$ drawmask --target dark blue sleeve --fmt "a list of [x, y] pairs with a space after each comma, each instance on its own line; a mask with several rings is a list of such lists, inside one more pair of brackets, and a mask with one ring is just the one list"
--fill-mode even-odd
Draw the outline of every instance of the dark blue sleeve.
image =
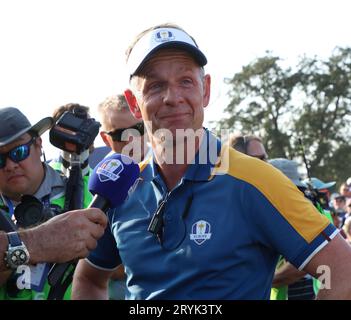
[[90, 252], [89, 256], [86, 258], [90, 264], [100, 269], [112, 270], [116, 268], [120, 263], [121, 265], [121, 260], [118, 251], [115, 239], [111, 231], [110, 225], [110, 224], [106, 227], [104, 235], [98, 240], [98, 245], [94, 250]]

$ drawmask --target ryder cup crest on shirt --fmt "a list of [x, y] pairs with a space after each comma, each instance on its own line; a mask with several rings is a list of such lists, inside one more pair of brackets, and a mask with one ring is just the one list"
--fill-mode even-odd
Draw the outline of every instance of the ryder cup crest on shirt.
[[120, 178], [120, 174], [124, 169], [122, 162], [117, 159], [111, 159], [113, 160], [108, 160], [98, 167], [97, 171], [96, 172], [98, 176], [100, 181], [103, 182], [110, 180], [115, 181]]
[[199, 220], [192, 225], [191, 229], [190, 240], [193, 240], [196, 244], [200, 245], [204, 243], [205, 241], [210, 239], [212, 234], [211, 233], [211, 226], [207, 221], [203, 220]]

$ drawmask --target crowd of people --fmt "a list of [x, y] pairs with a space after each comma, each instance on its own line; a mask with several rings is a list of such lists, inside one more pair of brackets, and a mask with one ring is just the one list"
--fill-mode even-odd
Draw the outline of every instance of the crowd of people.
[[[0, 192], [1, 196], [0, 249], [0, 299], [15, 300], [60, 299], [198, 299], [346, 299], [351, 298], [351, 284], [344, 280], [351, 265], [351, 178], [346, 178], [339, 191], [333, 193], [335, 181], [325, 183], [316, 177], [301, 178], [296, 161], [282, 158], [270, 159], [261, 139], [253, 135], [236, 135], [223, 142], [203, 126], [204, 110], [210, 101], [211, 77], [205, 73], [206, 57], [189, 34], [176, 24], [162, 24], [143, 31], [136, 37], [127, 51], [127, 65], [131, 86], [123, 93], [107, 97], [98, 107], [101, 137], [107, 147], [95, 149], [92, 142], [83, 152], [72, 152], [72, 143], [63, 146], [59, 159], [45, 161], [41, 135], [48, 130], [52, 130], [68, 111], [82, 121], [90, 118], [88, 107], [72, 103], [57, 108], [52, 115], [32, 125], [19, 109], [10, 107], [0, 109]], [[89, 178], [95, 165], [108, 171], [116, 168], [109, 156], [120, 152], [139, 164], [140, 177], [123, 204], [109, 209], [106, 214], [96, 208], [89, 208], [92, 198], [89, 188]], [[321, 266], [327, 266], [331, 275], [325, 283], [319, 272]]]

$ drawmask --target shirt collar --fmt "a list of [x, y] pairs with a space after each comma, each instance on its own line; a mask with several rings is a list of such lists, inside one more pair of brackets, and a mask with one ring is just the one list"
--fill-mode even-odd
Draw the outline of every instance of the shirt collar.
[[53, 196], [56, 194], [52, 194], [54, 189], [55, 190], [61, 191], [65, 188], [65, 184], [63, 179], [61, 175], [48, 165], [44, 163], [45, 176], [44, 179], [36, 193], [33, 195], [38, 199], [42, 199], [46, 196]]

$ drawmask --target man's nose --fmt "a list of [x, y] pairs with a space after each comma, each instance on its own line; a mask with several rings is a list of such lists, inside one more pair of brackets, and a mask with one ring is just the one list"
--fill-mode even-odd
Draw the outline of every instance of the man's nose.
[[176, 106], [182, 99], [182, 96], [180, 90], [175, 86], [168, 86], [166, 90], [165, 89], [164, 99], [163, 99], [165, 104]]
[[7, 157], [5, 161], [6, 161], [5, 165], [4, 170], [9, 171], [10, 171], [17, 167], [19, 165], [17, 164], [19, 163], [15, 162], [8, 157]]

